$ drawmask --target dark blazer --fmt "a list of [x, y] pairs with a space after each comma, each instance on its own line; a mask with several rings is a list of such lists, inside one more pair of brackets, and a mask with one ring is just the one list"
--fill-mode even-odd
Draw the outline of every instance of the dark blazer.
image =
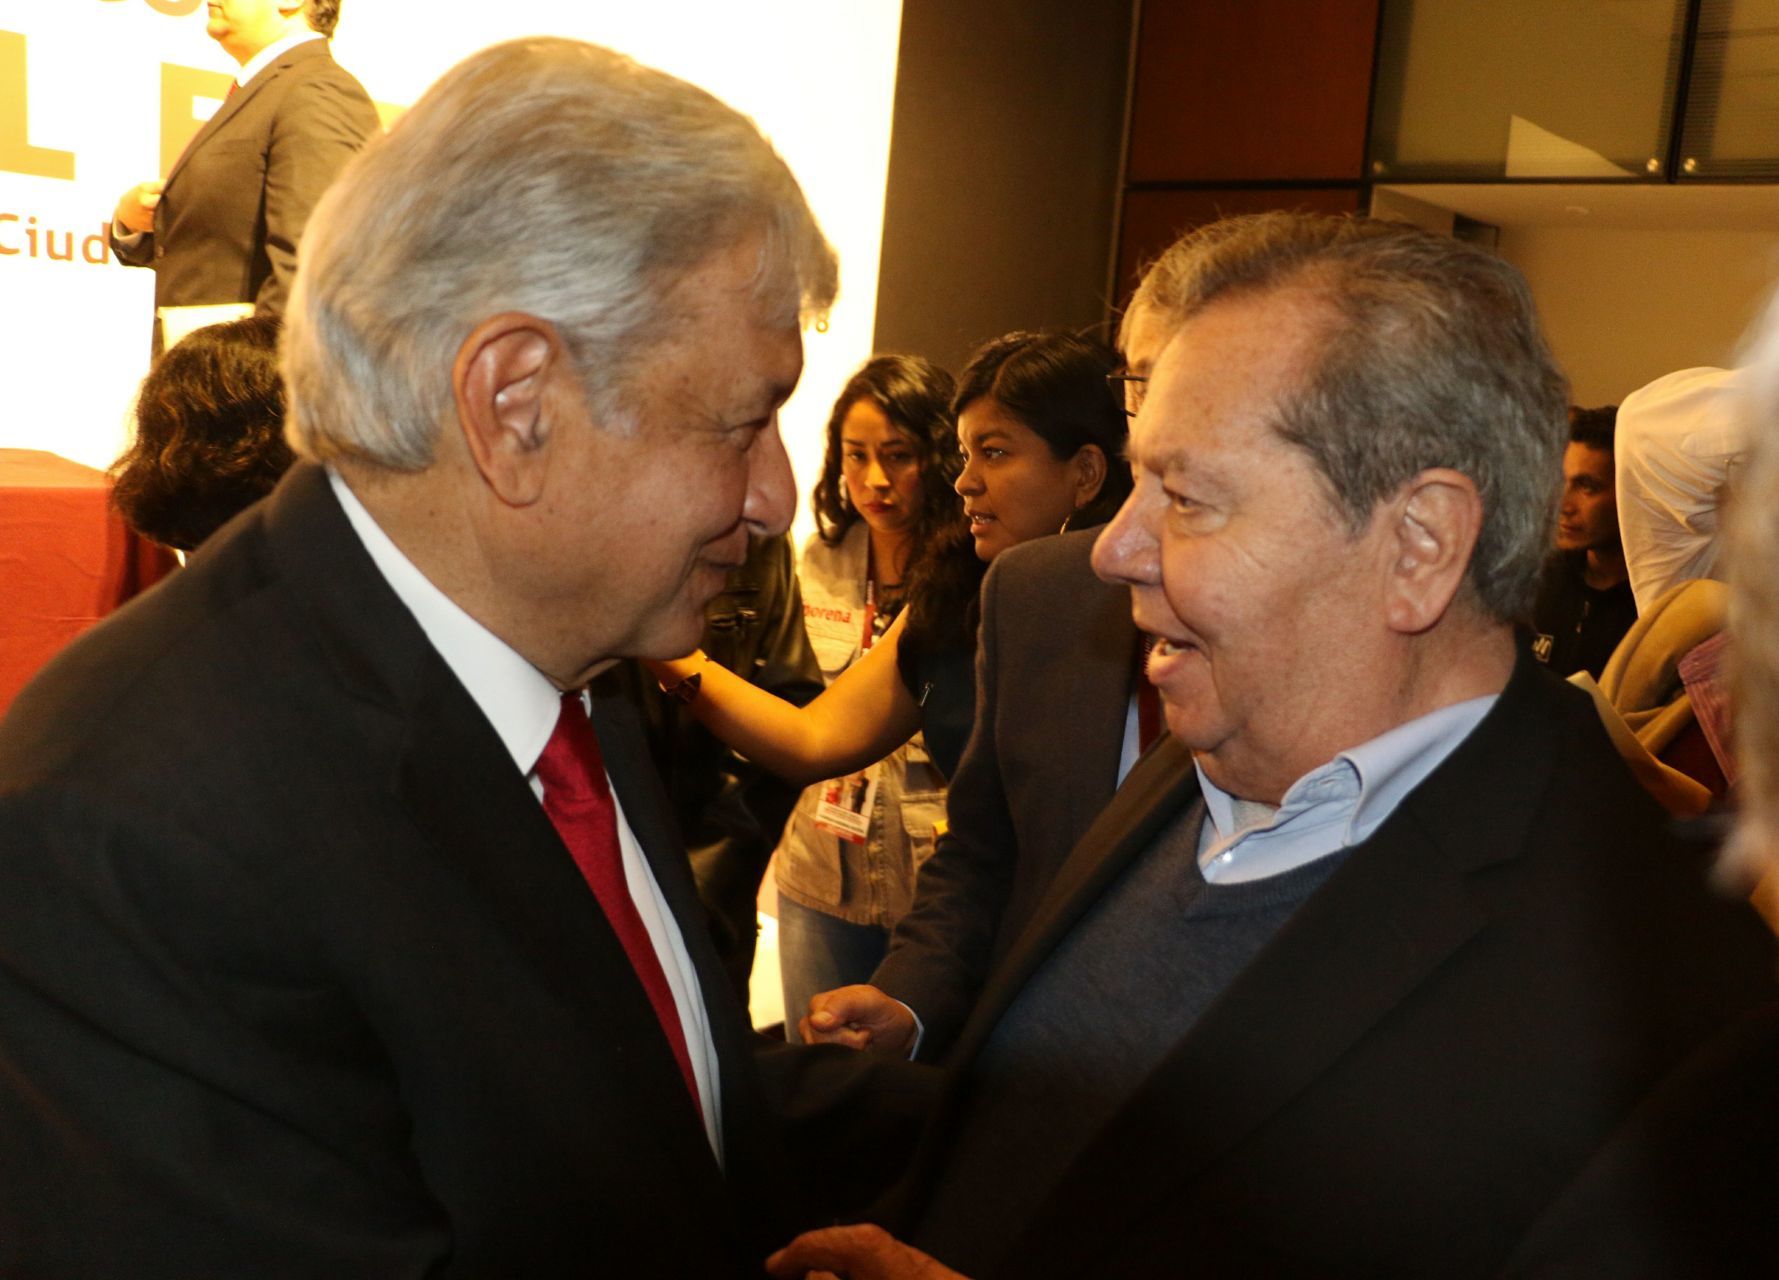
[[381, 126], [372, 101], [357, 80], [334, 61], [324, 38], [294, 46], [230, 96], [196, 134], [165, 177], [161, 200], [154, 212], [154, 230], [131, 247], [113, 238], [112, 249], [125, 264], [156, 269], [155, 307], [254, 302], [258, 311], [282, 313], [294, 273], [298, 241], [316, 202], [347, 162]]
[[888, 953], [871, 982], [915, 1010], [924, 1025], [921, 1058], [940, 1058], [966, 1020], [990, 967], [1033, 913], [1067, 855], [1114, 795], [1138, 645], [1127, 589], [1099, 581], [1089, 563], [1097, 528], [1017, 545], [996, 557], [983, 584], [975, 727], [947, 794], [948, 830], [919, 872], [913, 906], [894, 930]]
[[[1631, 782], [1587, 700], [1523, 657], [1507, 689], [1483, 723], [1326, 882], [1183, 1037], [1075, 1162], [1041, 1208], [1008, 1242], [998, 1274], [1022, 1277], [1205, 1274], [1489, 1275], [1530, 1241], [1535, 1227], [1616, 1143], [1638, 1141], [1634, 1117], [1708, 1092], [1719, 1073], [1699, 1064], [1773, 1051], [1773, 1036], [1752, 1033], [1774, 1002], [1773, 943], [1746, 905], [1712, 896], [1702, 862], [1669, 834], [1664, 814]], [[962, 1070], [919, 1161], [925, 1171], [944, 1157], [944, 1135], [969, 1089], [968, 1065], [1022, 986], [1097, 898], [1198, 793], [1188, 751], [1165, 738], [1138, 766], [1069, 860], [990, 982], [955, 1051]], [[1655, 1178], [1680, 1184], [1723, 1155], [1693, 1146]], [[1770, 1154], [1760, 1193], [1771, 1204]]]
[[0, 733], [0, 1273], [9, 1276], [484, 1276], [756, 1274], [762, 1256], [787, 1237], [773, 1197], [782, 1180], [744, 1022], [701, 921], [695, 891], [629, 700], [595, 689], [594, 718], [614, 784], [691, 953], [721, 1064], [724, 1168], [720, 1170], [650, 1006], [609, 926], [501, 741], [362, 549], [319, 468], [300, 464], [269, 499], [227, 527], [187, 569], [77, 640], [15, 701]]

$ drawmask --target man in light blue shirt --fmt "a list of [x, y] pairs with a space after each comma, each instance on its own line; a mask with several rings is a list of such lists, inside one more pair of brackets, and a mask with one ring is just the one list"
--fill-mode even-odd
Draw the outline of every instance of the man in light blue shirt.
[[1185, 237], [1151, 270], [1136, 298], [1170, 329], [1130, 435], [1135, 490], [1094, 548], [1099, 576], [1128, 586], [1170, 732], [1128, 776], [993, 974], [951, 1054], [956, 1074], [892, 1224], [918, 1248], [866, 1226], [810, 1234], [772, 1261], [773, 1271], [936, 1277], [1203, 1274], [1493, 1274], [1529, 1253], [1589, 1162], [1639, 1157], [1629, 1119], [1710, 1092], [1711, 1064], [1775, 1001], [1770, 942], [1745, 904], [1713, 899], [1704, 866], [1667, 833], [1665, 816], [1631, 779], [1588, 702], [1517, 650], [1513, 624], [1528, 613], [1555, 512], [1568, 399], [1521, 277], [1493, 255], [1410, 227], [1362, 219], [1272, 213], [1215, 223]]

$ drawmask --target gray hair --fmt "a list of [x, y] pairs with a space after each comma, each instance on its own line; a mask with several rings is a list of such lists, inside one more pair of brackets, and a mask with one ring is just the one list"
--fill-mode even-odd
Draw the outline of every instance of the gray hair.
[[1220, 298], [1284, 289], [1300, 289], [1332, 312], [1314, 370], [1301, 390], [1276, 408], [1279, 436], [1307, 453], [1329, 485], [1334, 501], [1355, 533], [1364, 528], [1379, 503], [1424, 469], [1446, 466], [1471, 478], [1480, 492], [1484, 517], [1466, 578], [1479, 606], [1498, 621], [1519, 621], [1530, 615], [1541, 565], [1552, 544], [1567, 435], [1567, 384], [1542, 338], [1529, 289], [1513, 266], [1474, 247], [1409, 226], [1366, 218], [1289, 213], [1268, 213], [1228, 219], [1192, 231], [1174, 245], [1150, 268], [1125, 315], [1148, 306], [1175, 326]]
[[1726, 862], [1754, 877], [1767, 873], [1763, 905], [1771, 922], [1779, 908], [1779, 593], [1772, 584], [1779, 569], [1779, 295], [1772, 296], [1743, 356], [1749, 370], [1744, 408], [1747, 452], [1725, 510], [1726, 546], [1722, 560], [1731, 588], [1729, 619], [1735, 750], [1739, 802], [1735, 833], [1724, 849]]
[[837, 286], [837, 263], [788, 167], [751, 121], [699, 88], [596, 45], [536, 37], [500, 44], [473, 55], [445, 74], [388, 133], [362, 150], [320, 201], [305, 231], [287, 318], [285, 350], [290, 439], [297, 452], [317, 460], [346, 456], [410, 472], [431, 465], [439, 428], [452, 414], [451, 365], [462, 342], [479, 322], [503, 311], [524, 311], [556, 326], [598, 417], [627, 424], [625, 400], [639, 354], [669, 337], [688, 301], [675, 295], [674, 284], [716, 254], [758, 238], [761, 248], [753, 294], [763, 322], [788, 326], [831, 305]]

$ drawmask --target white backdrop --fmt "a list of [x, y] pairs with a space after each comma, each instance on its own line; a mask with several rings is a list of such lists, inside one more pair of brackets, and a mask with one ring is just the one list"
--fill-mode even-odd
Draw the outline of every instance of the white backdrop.
[[[103, 468], [124, 444], [134, 389], [146, 368], [152, 304], [151, 273], [119, 266], [103, 249], [103, 225], [123, 188], [163, 172], [163, 160], [216, 104], [192, 93], [207, 71], [231, 78], [236, 66], [204, 33], [205, 11], [199, 0], [0, 0], [0, 446], [46, 449]], [[805, 376], [783, 419], [803, 495], [818, 473], [826, 409], [844, 379], [871, 351], [901, 0], [628, 0], [344, 0], [334, 53], [382, 105], [409, 104], [445, 69], [474, 49], [512, 36], [546, 33], [596, 40], [699, 84], [756, 119], [795, 170], [841, 259], [842, 291], [825, 333], [805, 333]], [[799, 528], [809, 528], [806, 499], [799, 505]]]

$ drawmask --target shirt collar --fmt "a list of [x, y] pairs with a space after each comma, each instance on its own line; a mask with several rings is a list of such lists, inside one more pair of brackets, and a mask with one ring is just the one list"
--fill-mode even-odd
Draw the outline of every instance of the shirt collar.
[[1345, 842], [1348, 846], [1368, 838], [1387, 819], [1401, 801], [1467, 737], [1499, 699], [1496, 693], [1446, 706], [1407, 722], [1336, 757], [1348, 763], [1359, 777], [1359, 797], [1348, 825]]
[[297, 32], [275, 41], [261, 50], [242, 65], [236, 79], [238, 85], [245, 86], [258, 74], [288, 50], [309, 41], [326, 38], [320, 33], [312, 30]]
[[530, 775], [546, 744], [560, 712], [560, 694], [548, 678], [428, 580], [387, 535], [337, 472], [328, 468], [328, 479], [351, 525], [382, 576], [418, 622], [426, 636], [494, 728], [522, 774]]
[[1214, 837], [1201, 842], [1202, 863], [1232, 850], [1232, 842], [1252, 834], [1288, 831], [1294, 827], [1321, 828], [1340, 822], [1343, 828], [1337, 841], [1317, 840], [1316, 848], [1328, 843], [1325, 853], [1360, 843], [1376, 831], [1406, 796], [1428, 776], [1467, 737], [1499, 699], [1496, 693], [1449, 705], [1411, 720], [1344, 752], [1293, 782], [1269, 820], [1242, 830], [1234, 798], [1213, 783], [1194, 760]]

